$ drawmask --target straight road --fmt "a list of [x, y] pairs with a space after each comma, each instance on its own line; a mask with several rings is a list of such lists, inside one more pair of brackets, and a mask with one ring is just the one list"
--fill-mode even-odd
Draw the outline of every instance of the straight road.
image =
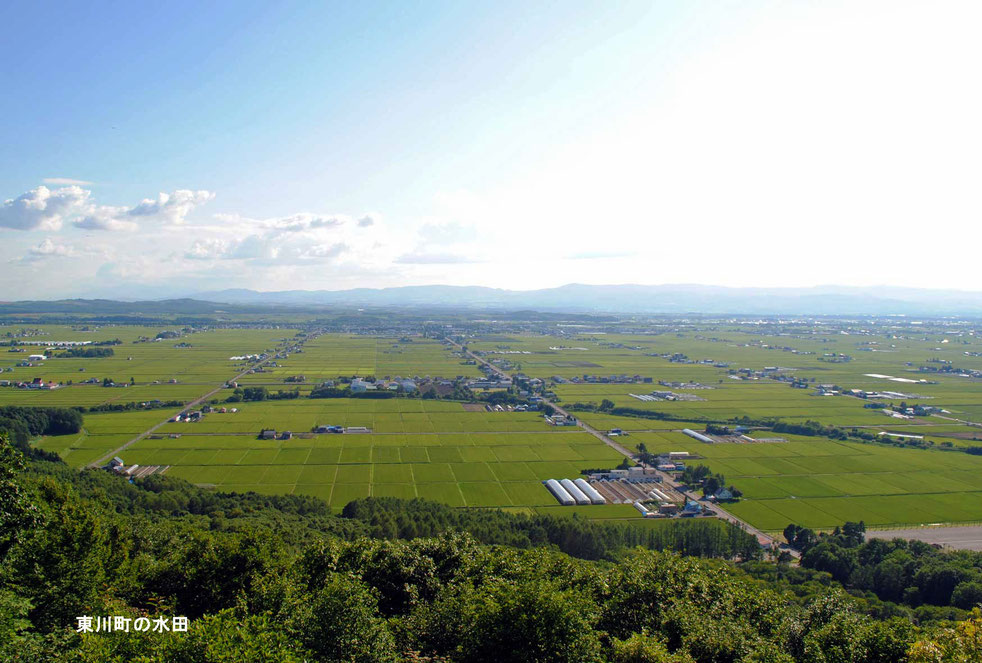
[[224, 384], [228, 384], [229, 382], [236, 381], [254, 369], [264, 364], [266, 360], [252, 365], [237, 375], [225, 381], [222, 386], [218, 386], [207, 393], [186, 404], [180, 409], [171, 413], [167, 418], [148, 429], [124, 444], [89, 464], [87, 468], [96, 468], [100, 467], [113, 457], [118, 455], [137, 442], [145, 438], [167, 423], [177, 414], [197, 406], [225, 388]]

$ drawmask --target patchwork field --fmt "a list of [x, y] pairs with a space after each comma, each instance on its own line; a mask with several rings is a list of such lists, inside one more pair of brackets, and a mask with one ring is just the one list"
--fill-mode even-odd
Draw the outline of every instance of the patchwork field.
[[791, 522], [815, 528], [831, 528], [847, 520], [863, 520], [869, 525], [883, 525], [982, 521], [982, 457], [949, 451], [896, 448], [882, 445], [790, 436], [787, 443], [729, 444], [703, 444], [678, 433], [636, 433], [629, 438], [633, 444], [643, 442], [653, 451], [687, 451], [704, 457], [697, 461], [724, 475], [727, 481], [743, 491], [744, 498], [726, 508], [763, 530], [779, 531]]
[[169, 473], [199, 484], [213, 484], [224, 490], [313, 494], [339, 507], [356, 498], [371, 495], [429, 498], [460, 506], [534, 506], [555, 503], [540, 483], [543, 479], [578, 475], [585, 468], [619, 462], [619, 455], [585, 432], [495, 432], [413, 433], [317, 435], [306, 438], [266, 441], [257, 439], [255, 435], [183, 434], [179, 438], [145, 439], [127, 450], [126, 463], [170, 465]]
[[[734, 513], [765, 530], [780, 530], [790, 522], [822, 528], [861, 518], [874, 527], [910, 523], [982, 521], [982, 457], [953, 451], [915, 449], [798, 437], [785, 444], [704, 445], [673, 431], [714, 421], [778, 419], [919, 436], [939, 450], [982, 446], [982, 398], [982, 380], [934, 370], [947, 365], [982, 371], [982, 340], [972, 332], [939, 324], [924, 330], [908, 322], [873, 323], [867, 328], [826, 321], [784, 328], [771, 322], [767, 332], [739, 322], [703, 324], [653, 321], [647, 333], [549, 331], [501, 330], [461, 338], [471, 350], [511, 372], [542, 378], [561, 404], [613, 402], [613, 407], [660, 413], [661, 419], [580, 410], [576, 415], [599, 429], [621, 428], [633, 433], [621, 441], [632, 448], [642, 441], [653, 451], [688, 450], [744, 492], [744, 500], [731, 506]], [[219, 489], [319, 495], [336, 507], [363, 495], [419, 496], [459, 506], [497, 506], [518, 511], [577, 512], [559, 508], [539, 482], [546, 478], [576, 477], [585, 468], [615, 466], [623, 457], [580, 429], [554, 429], [536, 412], [487, 412], [450, 401], [397, 398], [383, 400], [307, 398], [313, 386], [345, 376], [474, 378], [482, 372], [445, 341], [415, 333], [314, 333], [310, 339], [288, 324], [266, 324], [243, 328], [181, 330], [181, 326], [0, 326], [0, 334], [10, 339], [118, 341], [110, 358], [51, 358], [30, 367], [17, 366], [42, 346], [22, 346], [24, 352], [0, 352], [1, 377], [14, 382], [39, 378], [64, 384], [52, 392], [0, 387], [0, 405], [103, 406], [155, 400], [189, 402], [217, 389], [252, 365], [241, 357], [266, 352], [271, 358], [262, 371], [242, 374], [240, 385], [301, 391], [299, 399], [230, 403], [238, 412], [210, 413], [197, 423], [166, 423], [125, 451], [125, 462], [168, 466], [170, 474]], [[36, 442], [81, 468], [166, 421], [176, 408], [86, 413], [83, 432]], [[926, 404], [944, 412], [900, 420], [864, 406], [868, 401], [850, 395], [818, 396], [815, 385], [896, 393], [881, 400], [890, 406]], [[643, 401], [629, 395], [667, 389], [700, 397], [695, 401]], [[365, 426], [372, 434], [312, 435], [317, 425]], [[591, 518], [635, 517], [623, 504], [584, 509]], [[590, 376], [622, 375], [647, 377], [649, 381], [617, 385]], [[256, 438], [262, 428], [293, 432], [293, 439], [264, 441]], [[658, 381], [702, 383], [709, 390], [659, 386]], [[803, 383], [802, 389], [768, 377], [766, 370]], [[107, 377], [128, 387], [101, 387]], [[212, 398], [223, 402], [231, 393], [221, 389]], [[151, 339], [171, 330], [181, 338]], [[79, 384], [92, 377], [101, 384]]]

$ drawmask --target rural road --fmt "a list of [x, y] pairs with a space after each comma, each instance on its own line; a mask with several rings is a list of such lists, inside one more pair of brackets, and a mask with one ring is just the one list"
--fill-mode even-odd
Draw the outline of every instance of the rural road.
[[[734, 524], [756, 537], [761, 544], [767, 546], [779, 543], [774, 537], [754, 527], [725, 510], [716, 504], [703, 501], [694, 493], [682, 490], [679, 483], [668, 474], [658, 471], [664, 483], [676, 490], [687, 498], [705, 505], [718, 517]], [[602, 432], [587, 424], [577, 417], [572, 417], [577, 420], [579, 426], [596, 437], [610, 447], [631, 460], [636, 460], [635, 455], [631, 450], [616, 442]], [[482, 365], [487, 367], [498, 376], [509, 379], [514, 378], [501, 369], [473, 353], [449, 338], [443, 339]], [[567, 416], [572, 416], [561, 407], [544, 398], [542, 402], [548, 404], [558, 412]]]
[[171, 413], [167, 418], [148, 429], [119, 447], [111, 451], [89, 464], [87, 468], [96, 468], [100, 467], [110, 459], [124, 451], [132, 445], [148, 436], [167, 423], [177, 414], [194, 407], [208, 399], [223, 389], [225, 384], [239, 379], [250, 371], [262, 365], [267, 360], [263, 360], [250, 366], [235, 376], [225, 381], [222, 386], [218, 386], [207, 393], [186, 404], [178, 410]]

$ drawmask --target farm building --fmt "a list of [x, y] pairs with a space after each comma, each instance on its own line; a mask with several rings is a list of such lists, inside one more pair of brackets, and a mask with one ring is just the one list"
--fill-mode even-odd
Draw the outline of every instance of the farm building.
[[550, 479], [543, 482], [546, 487], [553, 495], [562, 506], [570, 506], [575, 504], [575, 501], [556, 479]]
[[583, 478], [577, 478], [574, 482], [577, 487], [588, 497], [593, 504], [606, 504], [606, 499]]
[[577, 504], [584, 505], [591, 504], [592, 500], [570, 479], [561, 479], [560, 484], [566, 491], [576, 502]]
[[363, 393], [369, 390], [374, 390], [378, 387], [373, 383], [368, 382], [356, 377], [350, 384], [350, 389], [351, 393]]
[[545, 420], [551, 425], [556, 426], [573, 426], [577, 425], [577, 420], [570, 416], [559, 414], [554, 415], [544, 415]]
[[715, 442], [712, 439], [701, 433], [699, 433], [687, 428], [682, 430], [683, 433], [688, 436], [701, 442], [702, 442], [711, 444]]

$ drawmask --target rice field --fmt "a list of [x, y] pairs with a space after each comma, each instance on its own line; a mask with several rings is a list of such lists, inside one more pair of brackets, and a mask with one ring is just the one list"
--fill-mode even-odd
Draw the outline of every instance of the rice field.
[[[798, 437], [784, 444], [704, 445], [672, 431], [708, 420], [775, 418], [924, 436], [936, 449], [982, 446], [982, 429], [965, 422], [982, 422], [982, 384], [975, 380], [918, 371], [918, 366], [947, 362], [982, 370], [982, 342], [965, 335], [952, 342], [942, 332], [850, 336], [830, 328], [805, 335], [763, 335], [736, 324], [709, 329], [641, 334], [542, 334], [522, 332], [479, 335], [467, 341], [470, 348], [511, 363], [511, 371], [545, 379], [563, 404], [611, 401], [617, 406], [663, 412], [673, 421], [587, 412], [576, 414], [599, 429], [621, 428], [633, 433], [621, 442], [632, 447], [642, 441], [652, 450], [690, 450], [744, 492], [744, 499], [731, 507], [735, 514], [764, 529], [779, 530], [791, 521], [814, 527], [832, 527], [848, 519], [875, 525], [982, 520], [982, 457], [951, 451], [913, 449]], [[171, 474], [217, 489], [318, 495], [338, 507], [355, 498], [370, 495], [418, 496], [458, 506], [495, 506], [525, 512], [558, 509], [539, 481], [577, 475], [585, 468], [615, 466], [623, 458], [584, 431], [548, 427], [537, 412], [468, 412], [457, 402], [413, 400], [306, 399], [313, 384], [343, 376], [407, 376], [476, 377], [481, 373], [439, 339], [361, 334], [323, 334], [261, 372], [242, 376], [242, 386], [264, 385], [270, 390], [295, 388], [285, 378], [304, 375], [300, 399], [234, 404], [238, 412], [210, 413], [199, 423], [169, 423], [125, 451], [126, 463], [168, 465]], [[67, 384], [54, 392], [0, 388], [0, 404], [85, 406], [153, 400], [189, 402], [217, 388], [249, 365], [232, 357], [270, 351], [297, 333], [286, 323], [277, 327], [199, 331], [178, 340], [134, 342], [177, 327], [106, 326], [89, 330], [55, 325], [41, 325], [38, 338], [57, 340], [121, 340], [111, 358], [53, 358], [36, 367], [18, 367], [24, 353], [0, 353], [2, 378], [25, 381], [37, 377]], [[171, 410], [87, 413], [82, 434], [39, 440], [38, 446], [60, 453], [69, 464], [82, 467], [166, 420]], [[771, 365], [813, 384], [916, 394], [901, 400], [944, 408], [946, 417], [889, 418], [852, 396], [822, 397], [768, 378], [733, 380], [738, 369], [761, 370]], [[657, 381], [698, 382], [712, 389], [689, 390], [704, 401], [644, 402], [628, 395], [662, 388]], [[570, 382], [576, 376], [642, 375], [652, 382], [626, 384]], [[317, 425], [365, 426], [372, 434], [311, 435]], [[256, 436], [263, 427], [294, 433], [292, 440], [261, 441]], [[612, 506], [590, 509], [590, 517], [634, 517]], [[109, 388], [79, 382], [107, 377], [133, 386]], [[888, 375], [929, 382], [897, 382], [874, 377]], [[687, 359], [671, 362], [664, 355], [678, 354]]]
[[634, 443], [643, 442], [653, 451], [688, 451], [703, 458], [689, 462], [705, 464], [744, 492], [744, 498], [726, 508], [763, 530], [779, 531], [791, 522], [815, 528], [832, 528], [848, 520], [862, 520], [869, 525], [883, 525], [981, 521], [982, 517], [982, 458], [952, 451], [908, 449], [872, 444], [790, 436], [787, 443], [731, 444], [702, 444], [678, 433], [637, 433], [628, 438]]

